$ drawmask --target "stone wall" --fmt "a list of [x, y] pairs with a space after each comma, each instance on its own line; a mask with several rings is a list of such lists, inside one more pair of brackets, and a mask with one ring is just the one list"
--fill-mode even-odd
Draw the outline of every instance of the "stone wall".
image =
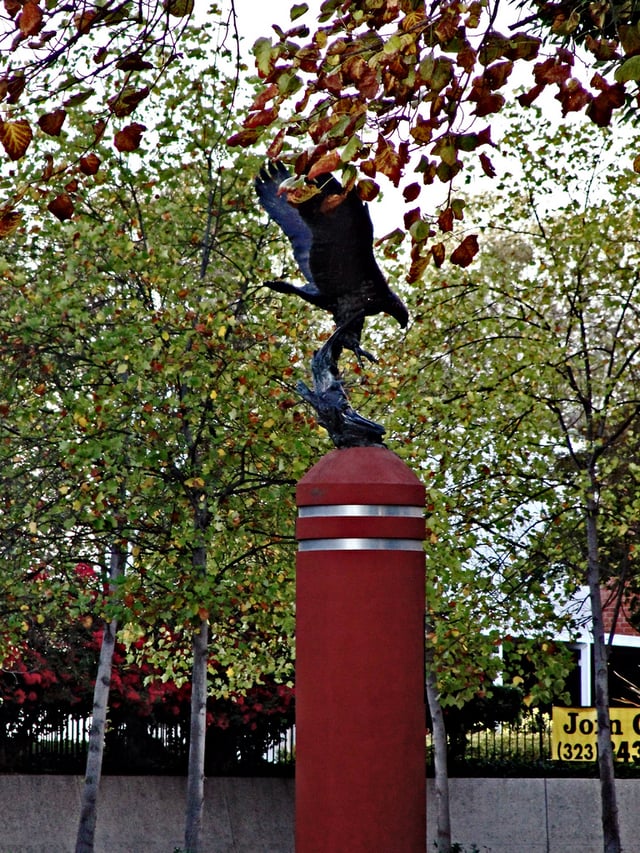
[[[453, 838], [470, 851], [473, 844], [483, 853], [602, 853], [598, 780], [585, 779], [482, 779], [456, 778], [451, 780]], [[211, 778], [207, 781], [202, 853], [294, 853], [294, 783], [292, 779]], [[105, 777], [101, 785], [95, 853], [171, 853], [182, 844], [186, 779], [173, 777]], [[73, 853], [82, 782], [81, 777], [0, 775], [0, 853]], [[623, 847], [629, 853], [640, 849], [640, 780], [619, 780], [617, 784]], [[435, 802], [432, 780], [428, 780], [428, 853], [432, 853], [435, 834]]]

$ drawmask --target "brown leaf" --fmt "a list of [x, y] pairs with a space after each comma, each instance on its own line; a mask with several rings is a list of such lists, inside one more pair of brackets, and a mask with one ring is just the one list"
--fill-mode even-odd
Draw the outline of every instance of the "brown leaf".
[[451, 232], [453, 229], [453, 225], [454, 217], [452, 208], [448, 207], [439, 214], [438, 219], [438, 224], [441, 232]]
[[116, 67], [122, 70], [129, 71], [134, 70], [139, 71], [153, 68], [153, 64], [144, 59], [142, 55], [139, 52], [135, 51], [126, 55], [117, 61]]
[[17, 73], [7, 81], [7, 88], [6, 99], [9, 104], [16, 104], [25, 88], [26, 81], [23, 73]]
[[504, 96], [491, 91], [488, 81], [482, 77], [478, 77], [474, 79], [472, 88], [468, 97], [469, 101], [476, 103], [475, 115], [482, 117], [494, 113], [499, 112], [505, 102]]
[[622, 106], [625, 101], [625, 92], [624, 85], [620, 83], [610, 85], [600, 74], [596, 73], [591, 80], [591, 85], [595, 88], [601, 91], [591, 102], [587, 108], [586, 113], [598, 126], [603, 127], [608, 126], [611, 121], [613, 110]]
[[80, 158], [79, 167], [81, 172], [86, 175], [95, 175], [99, 169], [100, 164], [100, 160], [94, 152], [90, 152], [89, 154]]
[[369, 202], [376, 198], [380, 191], [378, 184], [372, 180], [367, 178], [359, 181], [357, 187], [359, 197], [364, 201]]
[[490, 158], [484, 153], [480, 153], [479, 157], [482, 168], [484, 172], [488, 177], [492, 178], [496, 176], [496, 171], [494, 167]]
[[542, 44], [542, 39], [528, 34], [524, 32], [519, 32], [510, 36], [504, 49], [503, 54], [507, 59], [530, 61], [537, 57], [540, 48]]
[[22, 4], [17, 0], [4, 0], [4, 4], [5, 10], [10, 18], [14, 18], [16, 14], [18, 14], [22, 8]]
[[107, 123], [104, 119], [100, 119], [95, 122], [93, 128], [95, 143], [101, 140], [107, 127]]
[[397, 152], [395, 149], [393, 143], [387, 140], [381, 135], [379, 135], [375, 155], [375, 164], [377, 169], [389, 178], [396, 187], [398, 186], [402, 173], [404, 167], [408, 161], [409, 155], [407, 142], [400, 143]]
[[31, 128], [28, 122], [22, 118], [15, 121], [0, 122], [0, 142], [9, 156], [13, 160], [17, 160], [24, 156], [33, 136]]
[[571, 75], [571, 67], [567, 64], [558, 61], [556, 57], [550, 57], [542, 63], [537, 63], [534, 67], [534, 79], [537, 84], [543, 84], [562, 83], [569, 79]]
[[53, 156], [50, 154], [45, 154], [45, 165], [42, 176], [42, 180], [46, 182], [50, 179], [53, 173]]
[[13, 209], [6, 209], [0, 212], [0, 239], [9, 235], [19, 226], [21, 220], [21, 214], [17, 211]]
[[81, 34], [85, 34], [89, 31], [94, 20], [97, 16], [97, 12], [95, 10], [87, 9], [74, 17], [74, 24], [76, 28]]
[[593, 98], [592, 94], [585, 90], [579, 82], [573, 78], [570, 78], [566, 85], [561, 86], [559, 91], [555, 97], [561, 103], [563, 116], [566, 116], [568, 112], [579, 111], [589, 104]]
[[135, 90], [131, 88], [126, 88], [108, 100], [109, 108], [117, 117], [121, 118], [129, 115], [134, 111], [141, 101], [149, 95], [149, 88], [146, 86], [139, 90]]
[[405, 202], [409, 203], [413, 201], [420, 195], [421, 190], [420, 183], [414, 182], [406, 186], [403, 190], [403, 195]]
[[255, 98], [250, 108], [250, 111], [256, 111], [264, 109], [269, 101], [278, 95], [279, 91], [278, 87], [275, 83], [271, 83], [260, 91], [258, 95]]
[[445, 245], [441, 242], [431, 247], [431, 253], [436, 267], [440, 268], [444, 262], [445, 258]]
[[163, 7], [170, 15], [177, 17], [186, 17], [192, 13], [194, 6], [194, 0], [164, 0]]
[[493, 90], [501, 88], [506, 82], [510, 76], [513, 69], [513, 63], [507, 59], [507, 61], [499, 62], [485, 69], [484, 76], [488, 83], [489, 87]]
[[18, 26], [23, 36], [27, 37], [35, 35], [42, 29], [43, 23], [43, 13], [37, 3], [32, 0], [28, 0], [25, 4], [18, 20]]
[[58, 109], [50, 113], [45, 114], [39, 117], [38, 124], [43, 132], [52, 136], [59, 136], [61, 131], [62, 126], [66, 118], [67, 114], [64, 109]]
[[468, 266], [472, 261], [479, 249], [477, 235], [468, 235], [452, 253], [450, 259], [452, 263], [463, 268]]
[[252, 128], [239, 131], [228, 138], [226, 144], [231, 147], [247, 147], [256, 142], [260, 135], [260, 130], [256, 128]]
[[266, 152], [267, 159], [274, 160], [278, 158], [281, 152], [283, 145], [285, 136], [285, 132], [284, 128], [277, 133]]
[[530, 106], [544, 90], [545, 86], [544, 84], [537, 84], [528, 91], [518, 96], [517, 99], [521, 106]]
[[307, 175], [310, 180], [318, 176], [332, 171], [340, 165], [341, 161], [339, 152], [334, 150], [322, 155], [310, 168]]
[[118, 151], [123, 152], [130, 152], [138, 149], [141, 141], [142, 133], [146, 130], [146, 126], [139, 123], [134, 122], [116, 133], [114, 137], [114, 144]]
[[71, 197], [66, 193], [61, 193], [52, 200], [47, 206], [48, 209], [58, 220], [63, 221], [70, 219], [73, 214], [74, 206]]
[[278, 113], [278, 107], [274, 107], [250, 113], [244, 121], [244, 127], [248, 129], [267, 126], [271, 124], [277, 117]]
[[429, 262], [429, 256], [424, 256], [420, 255], [412, 259], [407, 277], [408, 283], [414, 283], [421, 278]]

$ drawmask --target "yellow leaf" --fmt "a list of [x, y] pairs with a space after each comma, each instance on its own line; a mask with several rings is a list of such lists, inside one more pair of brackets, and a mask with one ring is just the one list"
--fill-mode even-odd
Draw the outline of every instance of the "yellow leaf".
[[0, 140], [7, 153], [12, 160], [17, 160], [24, 156], [33, 136], [31, 128], [28, 122], [22, 118], [18, 120], [5, 122], [0, 120]]

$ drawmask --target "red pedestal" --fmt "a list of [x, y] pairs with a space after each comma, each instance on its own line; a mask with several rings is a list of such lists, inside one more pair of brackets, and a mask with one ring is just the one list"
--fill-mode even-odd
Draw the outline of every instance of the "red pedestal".
[[424, 660], [424, 487], [396, 455], [381, 446], [332, 451], [302, 478], [297, 487], [299, 552], [297, 557], [296, 702], [296, 853], [424, 853], [426, 847]]

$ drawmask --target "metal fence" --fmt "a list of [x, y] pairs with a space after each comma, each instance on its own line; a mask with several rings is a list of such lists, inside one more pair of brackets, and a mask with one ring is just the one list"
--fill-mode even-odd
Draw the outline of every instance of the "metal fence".
[[[92, 718], [69, 716], [56, 723], [0, 724], [0, 772], [84, 773]], [[187, 721], [178, 720], [174, 723], [155, 723], [134, 718], [123, 725], [107, 727], [103, 765], [104, 773], [139, 773], [186, 774], [189, 746], [189, 726]], [[207, 730], [206, 759], [206, 775], [239, 774], [277, 772], [291, 765], [295, 749], [295, 730], [274, 719], [271, 724], [261, 725], [259, 730], [222, 729], [212, 726]]]
[[[498, 770], [508, 766], [533, 769], [551, 761], [551, 714], [534, 711], [522, 716], [518, 723], [499, 724], [492, 728], [480, 728], [459, 732], [456, 737], [449, 740], [449, 766], [459, 771], [494, 767]], [[427, 733], [427, 764], [433, 765], [433, 745], [431, 736]]]

